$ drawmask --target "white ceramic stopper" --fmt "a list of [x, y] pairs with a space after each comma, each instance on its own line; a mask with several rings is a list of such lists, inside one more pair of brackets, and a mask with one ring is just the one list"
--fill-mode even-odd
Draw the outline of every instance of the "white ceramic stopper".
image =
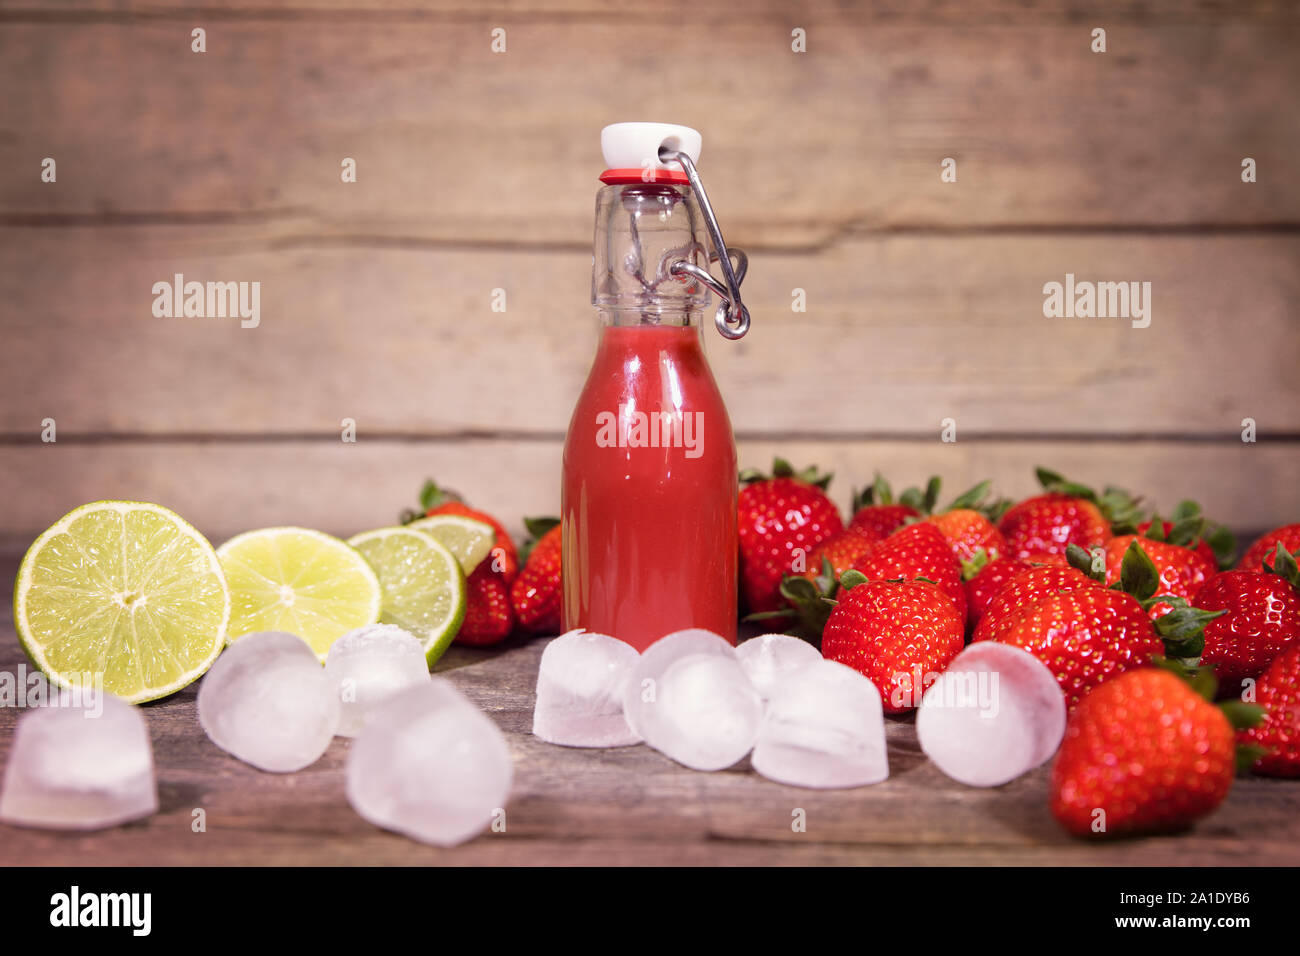
[[625, 122], [606, 126], [601, 133], [601, 146], [607, 169], [639, 169], [650, 168], [680, 170], [676, 163], [666, 164], [658, 161], [658, 153], [661, 146], [686, 153], [692, 161], [698, 163], [702, 147], [702, 138], [699, 132], [689, 127], [671, 124], [642, 122]]

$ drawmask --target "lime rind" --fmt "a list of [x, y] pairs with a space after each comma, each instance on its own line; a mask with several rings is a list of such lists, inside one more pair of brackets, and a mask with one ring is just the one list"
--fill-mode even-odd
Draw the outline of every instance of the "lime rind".
[[[20, 564], [14, 587], [14, 624], [20, 644], [35, 666], [59, 687], [74, 687], [86, 672], [102, 677], [104, 689], [133, 704], [168, 696], [198, 679], [213, 663], [224, 645], [232, 610], [231, 598], [217, 554], [205, 537], [177, 513], [154, 503], [104, 499], [74, 508], [36, 538]], [[169, 531], [175, 533], [170, 542], [149, 555], [150, 564], [140, 566], [141, 549]], [[108, 519], [100, 538], [117, 536], [117, 547], [91, 544], [94, 519]], [[129, 592], [145, 596], [124, 623], [120, 597]], [[133, 540], [129, 524], [141, 524], [138, 539]], [[32, 601], [37, 595], [58, 596], [54, 601]], [[71, 562], [59, 568], [60, 548]], [[182, 630], [187, 640], [175, 640], [177, 629]], [[170, 679], [158, 680], [159, 673], [170, 674]]]

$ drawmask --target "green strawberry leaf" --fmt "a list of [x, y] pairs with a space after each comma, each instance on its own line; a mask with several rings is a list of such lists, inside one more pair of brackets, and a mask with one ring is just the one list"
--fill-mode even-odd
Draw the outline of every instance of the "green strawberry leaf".
[[[1287, 581], [1294, 587], [1300, 589], [1300, 564], [1296, 559], [1300, 556], [1300, 552], [1293, 554], [1287, 551], [1284, 545], [1280, 541], [1271, 555], [1266, 555], [1262, 563], [1262, 568], [1265, 573], [1277, 575]], [[1272, 563], [1267, 559], [1272, 557]]]
[[941, 480], [939, 476], [932, 476], [927, 483], [923, 499], [924, 507], [919, 509], [925, 514], [932, 513], [937, 502], [941, 487]]
[[[1196, 516], [1194, 517], [1185, 517], [1174, 522], [1167, 536], [1168, 543], [1190, 548], [1194, 548], [1202, 538], [1205, 532], [1206, 523], [1204, 517]], [[1155, 527], [1154, 520], [1151, 527]]]
[[838, 586], [830, 559], [824, 554], [822, 557], [820, 573], [816, 578], [814, 582], [821, 594], [832, 595]]
[[1269, 754], [1271, 750], [1257, 744], [1239, 744], [1236, 749], [1236, 768], [1238, 773], [1247, 773], [1252, 771], [1256, 762], [1261, 758]]
[[1065, 478], [1060, 474], [1040, 466], [1035, 469], [1036, 477], [1043, 489], [1048, 491], [1052, 490], [1053, 486], [1065, 482]]
[[869, 580], [865, 575], [858, 571], [852, 569], [845, 572], [841, 575], [839, 583], [841, 590], [847, 591], [860, 584], [865, 583]]
[[968, 581], [974, 577], [987, 566], [990, 560], [988, 552], [981, 546], [969, 559], [961, 559], [961, 573], [963, 581]]
[[1139, 500], [1123, 489], [1114, 487], [1107, 487], [1101, 496], [1095, 500], [1104, 516], [1112, 525], [1112, 532], [1116, 534], [1135, 533], [1144, 516], [1144, 512], [1139, 504]]
[[1238, 700], [1229, 700], [1220, 704], [1219, 708], [1228, 719], [1234, 730], [1246, 730], [1261, 724], [1266, 714], [1266, 710], [1263, 706]]
[[1230, 530], [1222, 526], [1214, 526], [1205, 537], [1218, 562], [1220, 569], [1226, 569], [1233, 564], [1237, 548], [1237, 543], [1235, 537]]
[[892, 504], [894, 500], [891, 487], [881, 473], [877, 472], [874, 477], [873, 484], [869, 490], [869, 497], [866, 504], [876, 504], [885, 505]]
[[794, 469], [788, 461], [780, 457], [776, 457], [773, 462], [772, 473], [772, 477], [793, 477], [795, 473]]
[[1146, 601], [1155, 595], [1160, 583], [1159, 573], [1154, 563], [1135, 538], [1130, 543], [1123, 556], [1119, 581], [1120, 589], [1141, 601]]
[[1066, 560], [1069, 565], [1101, 584], [1105, 584], [1106, 575], [1104, 561], [1097, 558], [1105, 553], [1099, 548], [1095, 554], [1074, 543], [1069, 543], [1066, 550]]
[[1007, 498], [1001, 498], [996, 500], [985, 508], [983, 510], [987, 518], [995, 525], [999, 524], [1002, 518], [1015, 504], [1014, 500]]
[[524, 523], [526, 529], [534, 540], [539, 539], [562, 522], [558, 517], [548, 516], [540, 517], [524, 517]]
[[1169, 519], [1175, 523], [1185, 518], [1201, 516], [1201, 509], [1198, 503], [1194, 501], [1185, 499], [1179, 502], [1173, 510]]
[[409, 509], [404, 509], [399, 516], [400, 523], [404, 525], [424, 516], [432, 509], [440, 505], [450, 502], [459, 502], [463, 500], [460, 495], [450, 489], [440, 488], [433, 479], [426, 479], [423, 484], [418, 495], [419, 510]]
[[780, 592], [791, 606], [783, 610], [750, 615], [746, 620], [763, 620], [780, 616], [792, 621], [786, 632], [818, 645], [834, 602], [829, 600], [835, 585], [829, 562], [823, 557], [823, 567], [829, 587], [820, 578], [815, 582], [801, 576], [787, 576], [781, 581]]
[[955, 498], [944, 510], [948, 511], [962, 509], [976, 509], [981, 501], [986, 497], [991, 488], [991, 480], [984, 480]]
[[1151, 662], [1154, 666], [1171, 672], [1187, 683], [1200, 696], [1209, 701], [1213, 701], [1217, 691], [1218, 682], [1213, 667], [1199, 665], [1197, 660], [1156, 654], [1151, 656]]
[[1164, 522], [1157, 514], [1152, 519], [1151, 523], [1147, 530], [1142, 536], [1148, 539], [1159, 541], [1165, 541]]
[[1162, 595], [1143, 604], [1147, 610], [1152, 604], [1167, 603], [1171, 609], [1154, 622], [1157, 633], [1165, 644], [1166, 653], [1173, 657], [1186, 658], [1199, 658], [1204, 650], [1204, 628], [1208, 622], [1226, 613], [1226, 611], [1208, 611], [1191, 606], [1183, 599], [1172, 595]]

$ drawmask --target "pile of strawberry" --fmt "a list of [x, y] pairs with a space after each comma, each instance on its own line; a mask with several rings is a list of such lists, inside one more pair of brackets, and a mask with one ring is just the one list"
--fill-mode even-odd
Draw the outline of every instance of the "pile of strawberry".
[[740, 531], [742, 597], [753, 620], [778, 620], [821, 647], [824, 656], [857, 669], [877, 684], [887, 714], [915, 709], [924, 690], [970, 640], [1011, 643], [1038, 657], [1058, 679], [1070, 711], [1066, 734], [1052, 770], [1050, 804], [1053, 814], [1071, 833], [1110, 835], [1176, 829], [1213, 810], [1223, 801], [1239, 765], [1266, 775], [1300, 778], [1300, 523], [1279, 528], [1254, 543], [1230, 571], [1235, 544], [1226, 530], [1207, 521], [1196, 504], [1184, 501], [1167, 517], [1147, 516], [1136, 499], [1116, 487], [1100, 493], [1039, 468], [1043, 493], [1019, 502], [989, 501], [987, 481], [938, 510], [939, 480], [895, 497], [883, 479], [855, 498], [848, 526], [825, 492], [830, 476], [795, 470], [779, 459], [770, 475], [742, 474]]

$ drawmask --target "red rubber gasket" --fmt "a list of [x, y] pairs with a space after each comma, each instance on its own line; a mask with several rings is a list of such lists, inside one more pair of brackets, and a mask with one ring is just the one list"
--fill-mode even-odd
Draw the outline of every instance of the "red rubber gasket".
[[676, 185], [688, 185], [689, 181], [684, 172], [676, 170], [656, 169], [650, 170], [647, 178], [645, 170], [639, 168], [631, 169], [606, 169], [598, 178], [607, 185], [618, 185], [644, 183], [664, 183]]

